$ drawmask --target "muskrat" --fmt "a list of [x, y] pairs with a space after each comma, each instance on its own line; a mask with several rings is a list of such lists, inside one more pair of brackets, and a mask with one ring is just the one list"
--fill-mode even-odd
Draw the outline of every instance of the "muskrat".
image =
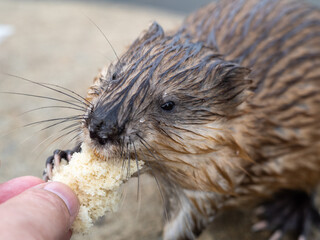
[[[141, 35], [115, 63], [102, 71], [91, 86], [86, 99], [87, 110], [83, 117], [81, 142], [85, 141], [100, 154], [123, 155], [126, 160], [141, 159], [146, 162], [146, 171], [155, 176], [165, 197], [165, 208], [168, 220], [164, 228], [163, 239], [195, 239], [208, 224], [213, 221], [217, 213], [228, 207], [236, 207], [248, 202], [258, 202], [276, 196], [274, 203], [266, 205], [265, 224], [277, 233], [271, 238], [279, 238], [287, 229], [296, 229], [300, 240], [306, 237], [307, 223], [312, 220], [319, 223], [319, 215], [312, 203], [311, 196], [320, 180], [320, 11], [314, 7], [300, 1], [256, 0], [224, 0], [206, 6], [187, 17], [180, 28], [165, 33], [157, 23], [153, 23], [150, 28]], [[73, 152], [57, 152], [47, 160], [47, 168], [50, 173], [54, 159], [68, 158]]]

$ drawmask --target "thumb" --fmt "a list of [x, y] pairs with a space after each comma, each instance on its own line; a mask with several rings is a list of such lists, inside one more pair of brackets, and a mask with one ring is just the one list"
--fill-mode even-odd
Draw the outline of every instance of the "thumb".
[[0, 205], [0, 239], [16, 240], [21, 239], [31, 240], [35, 239], [40, 240], [55, 240], [70, 239], [71, 235], [70, 227], [78, 212], [79, 208], [79, 202], [73, 191], [67, 186], [61, 183], [55, 182], [48, 182], [29, 189]]

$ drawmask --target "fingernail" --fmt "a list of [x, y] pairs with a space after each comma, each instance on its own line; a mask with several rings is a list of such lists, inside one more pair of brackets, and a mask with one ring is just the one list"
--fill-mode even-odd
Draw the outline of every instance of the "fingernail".
[[79, 202], [77, 197], [74, 193], [69, 187], [64, 184], [57, 182], [50, 182], [46, 184], [43, 189], [44, 189], [55, 194], [62, 199], [65, 204], [67, 207], [72, 220], [73, 222], [75, 218], [78, 213], [79, 207]]

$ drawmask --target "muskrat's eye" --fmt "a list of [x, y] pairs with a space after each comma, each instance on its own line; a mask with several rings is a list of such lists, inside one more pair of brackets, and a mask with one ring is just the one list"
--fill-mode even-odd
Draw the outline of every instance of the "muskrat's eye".
[[116, 80], [117, 76], [117, 73], [113, 73], [112, 76], [112, 80]]
[[175, 105], [176, 104], [172, 101], [169, 101], [161, 105], [161, 108], [166, 111], [170, 111], [173, 110], [173, 109]]

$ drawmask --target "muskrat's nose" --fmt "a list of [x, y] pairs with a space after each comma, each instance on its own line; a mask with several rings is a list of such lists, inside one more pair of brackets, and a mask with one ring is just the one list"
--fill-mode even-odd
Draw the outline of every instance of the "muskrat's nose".
[[96, 141], [101, 145], [105, 145], [107, 142], [108, 141], [107, 138], [101, 137], [98, 135], [96, 131], [92, 130], [90, 130], [89, 133], [91, 139]]
[[124, 128], [118, 126], [117, 122], [113, 122], [102, 120], [100, 121], [91, 121], [88, 128], [89, 130], [89, 134], [91, 139], [97, 142], [102, 145], [104, 145], [108, 142], [112, 143], [113, 142], [119, 142], [120, 140], [120, 136], [122, 133]]
[[118, 106], [108, 108], [105, 106], [98, 106], [90, 113], [88, 119], [87, 118], [89, 134], [91, 139], [97, 142], [101, 145], [105, 145], [107, 143], [119, 143], [121, 138], [121, 134], [123, 133], [124, 129], [124, 124], [119, 124], [118, 116], [119, 110]]

